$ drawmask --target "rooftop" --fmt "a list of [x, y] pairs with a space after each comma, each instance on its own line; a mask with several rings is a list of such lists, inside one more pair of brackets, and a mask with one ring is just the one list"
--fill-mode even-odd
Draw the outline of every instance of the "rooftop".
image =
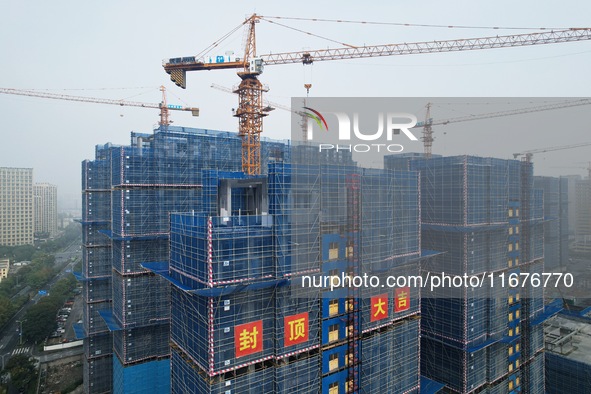
[[548, 321], [545, 326], [546, 351], [554, 353], [582, 363], [591, 364], [591, 324], [561, 316], [560, 315], [555, 318]]

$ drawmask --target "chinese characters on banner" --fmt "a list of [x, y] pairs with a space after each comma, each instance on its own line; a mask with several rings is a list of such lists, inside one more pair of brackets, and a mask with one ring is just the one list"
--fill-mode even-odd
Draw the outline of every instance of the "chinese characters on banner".
[[235, 353], [237, 358], [263, 351], [263, 327], [262, 320], [257, 321], [235, 326], [234, 332], [235, 340]]
[[378, 321], [384, 319], [388, 317], [388, 294], [383, 294], [371, 298], [371, 313], [370, 320], [371, 322]]
[[288, 316], [284, 318], [284, 343], [285, 347], [295, 345], [301, 343], [307, 342], [309, 338], [309, 321], [308, 312], [304, 312], [296, 315]]
[[395, 312], [399, 312], [407, 310], [410, 308], [410, 287], [404, 287], [402, 288], [395, 288]]

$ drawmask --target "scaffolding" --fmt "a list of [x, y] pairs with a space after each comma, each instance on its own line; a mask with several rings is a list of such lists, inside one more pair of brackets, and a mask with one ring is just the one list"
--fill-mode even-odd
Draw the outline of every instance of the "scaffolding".
[[[385, 167], [420, 171], [422, 248], [442, 252], [422, 265], [425, 274], [471, 275], [504, 274], [539, 271], [543, 252], [541, 224], [543, 220], [543, 196], [541, 191], [533, 189], [531, 163], [469, 156], [438, 157], [427, 160], [416, 154], [385, 157]], [[538, 370], [538, 330], [531, 322], [539, 317], [544, 310], [537, 293], [519, 294], [519, 289], [502, 288], [497, 282], [497, 287], [466, 288], [442, 287], [424, 294], [421, 303], [421, 369], [427, 378], [444, 383], [451, 392], [466, 393], [479, 392], [504, 393], [519, 389], [520, 385], [533, 384], [534, 380], [522, 381], [522, 375]]]
[[[235, 171], [202, 170], [202, 196], [200, 210], [171, 214], [170, 263], [167, 268], [152, 266], [153, 270], [172, 282], [172, 392], [224, 393], [231, 387], [235, 392], [304, 393], [367, 392], [388, 373], [388, 392], [419, 392], [419, 292], [404, 295], [404, 308], [395, 307], [395, 290], [379, 291], [302, 288], [303, 276], [363, 273], [386, 274], [419, 273], [420, 247], [420, 229], [417, 172], [360, 169], [346, 153], [319, 155], [309, 146], [290, 148], [291, 161], [269, 163], [267, 176], [246, 176]], [[376, 297], [390, 300], [384, 311], [386, 318], [370, 319], [374, 308], [370, 301]], [[379, 359], [373, 346], [388, 349]], [[381, 359], [387, 359], [390, 367], [384, 371]]]
[[569, 222], [568, 221], [568, 178], [561, 178], [536, 176], [534, 179], [534, 188], [543, 190], [544, 206], [544, 258], [545, 268], [549, 270], [559, 268], [565, 266], [568, 261]]
[[[146, 264], [167, 262], [169, 255], [169, 212], [200, 209], [202, 194], [202, 170], [234, 171], [241, 169], [241, 139], [234, 133], [180, 127], [164, 126], [149, 134], [132, 132], [129, 146], [115, 146], [108, 144], [97, 146], [94, 160], [83, 162], [82, 172], [83, 230], [83, 272], [76, 276], [83, 281], [85, 302], [84, 325], [86, 335], [107, 334], [112, 341], [108, 364], [115, 377], [98, 390], [96, 384], [88, 384], [96, 392], [123, 392], [139, 375], [160, 376], [164, 386], [157, 384], [149, 388], [162, 392], [169, 392], [170, 351], [169, 346], [170, 290], [166, 281], [142, 267]], [[262, 140], [263, 163], [280, 162], [289, 159], [288, 145], [277, 141]], [[91, 363], [87, 363], [85, 378], [90, 378]], [[86, 345], [89, 349], [92, 339]]]
[[[204, 160], [211, 160], [211, 165], [231, 165], [232, 144], [237, 146], [238, 139], [227, 133], [167, 127], [150, 134], [131, 133], [131, 145], [113, 149], [111, 153], [112, 225], [109, 234], [113, 250], [113, 303], [112, 312], [105, 314], [114, 332], [114, 352], [117, 357], [115, 367], [114, 392], [124, 392], [135, 374], [151, 370], [154, 375], [161, 369], [169, 369], [169, 335], [170, 291], [166, 281], [142, 268], [141, 264], [167, 260], [168, 253], [169, 213], [173, 211], [187, 211], [198, 206], [201, 193], [200, 171], [204, 166]], [[219, 161], [206, 142], [210, 138], [223, 140], [228, 149], [223, 149], [224, 144], [220, 142]], [[162, 392], [168, 391], [169, 383], [163, 387]]]
[[83, 377], [85, 392], [89, 394], [95, 394], [110, 393], [112, 388], [112, 336], [109, 332], [106, 324], [100, 316], [100, 310], [111, 309], [111, 246], [109, 240], [101, 233], [110, 229], [111, 220], [110, 151], [114, 146], [106, 144], [95, 148], [95, 160], [86, 160], [82, 162], [82, 272], [74, 274], [82, 282], [83, 290], [83, 345], [84, 349], [83, 372]]
[[416, 392], [419, 387], [419, 366], [416, 359], [419, 351], [419, 329], [420, 319], [403, 320], [380, 331], [375, 331], [363, 339], [361, 353], [362, 362], [361, 367], [361, 378], [362, 386], [359, 393], [375, 393], [379, 392], [398, 393]]
[[104, 394], [112, 392], [113, 372], [113, 359], [111, 355], [93, 358], [84, 358], [83, 363], [83, 377], [84, 393], [91, 393]]

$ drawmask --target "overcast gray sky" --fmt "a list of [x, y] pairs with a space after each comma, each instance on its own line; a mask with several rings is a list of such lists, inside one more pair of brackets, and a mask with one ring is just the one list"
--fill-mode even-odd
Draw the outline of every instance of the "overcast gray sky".
[[[58, 93], [151, 102], [160, 102], [159, 84], [169, 88], [169, 102], [201, 107], [201, 116], [196, 119], [185, 113], [172, 113], [175, 125], [235, 131], [238, 123], [230, 111], [237, 106], [237, 97], [209, 88], [212, 83], [232, 87], [240, 81], [232, 70], [189, 73], [187, 90], [176, 88], [162, 68], [162, 59], [196, 54], [255, 12], [262, 15], [450, 25], [544, 27], [590, 27], [591, 3], [571, 0], [552, 2], [503, 0], [492, 2], [455, 1], [375, 2], [345, 1], [318, 2], [236, 1], [213, 2], [179, 1], [119, 1], [83, 2], [70, 0], [52, 1], [1, 1], [0, 48], [2, 52], [0, 87], [49, 90]], [[590, 97], [591, 41], [573, 43], [481, 51], [325, 62], [319, 62], [307, 68], [299, 64], [267, 67], [260, 79], [271, 88], [266, 98], [289, 106], [290, 97], [305, 95], [304, 82], [312, 83], [311, 96], [518, 97]], [[74, 198], [80, 191], [80, 161], [93, 157], [94, 145], [107, 142], [128, 144], [130, 131], [149, 132], [158, 119], [158, 110], [68, 102], [17, 96], [0, 95], [1, 121], [0, 166], [34, 167], [36, 181], [58, 184], [60, 195]], [[457, 129], [437, 129], [433, 153], [451, 154], [468, 153], [491, 155], [490, 146], [500, 147], [496, 156], [508, 158], [514, 151], [589, 141], [589, 125], [576, 123], [560, 129], [508, 130], [506, 135], [485, 133], [479, 135], [477, 123]], [[379, 26], [283, 21], [282, 23], [353, 45], [393, 43], [475, 37], [515, 33], [520, 31]], [[332, 47], [336, 44], [261, 21], [257, 26], [258, 53], [266, 53]], [[553, 175], [567, 172], [583, 174], [584, 170], [555, 168], [567, 166], [584, 166], [583, 162], [591, 159], [591, 147], [538, 155], [538, 173]], [[290, 136], [290, 114], [276, 109], [265, 121], [264, 136], [286, 139]], [[221, 55], [227, 50], [242, 51], [243, 32], [238, 32], [212, 53]], [[433, 118], [453, 116], [442, 104], [434, 109]], [[450, 137], [463, 133], [459, 143]], [[465, 113], [478, 112], [472, 108], [464, 108]]]

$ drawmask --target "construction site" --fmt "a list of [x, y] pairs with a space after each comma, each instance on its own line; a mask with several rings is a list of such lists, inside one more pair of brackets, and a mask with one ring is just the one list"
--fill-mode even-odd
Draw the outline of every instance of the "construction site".
[[544, 311], [543, 288], [489, 288], [466, 291], [444, 288], [421, 296], [420, 288], [325, 288], [301, 287], [304, 275], [353, 276], [365, 273], [384, 276], [434, 273], [543, 272], [544, 224], [543, 190], [534, 188], [533, 165], [527, 160], [505, 160], [470, 156], [425, 158], [422, 154], [386, 156], [383, 170], [360, 168], [346, 151], [336, 155], [319, 153], [309, 145], [292, 146], [286, 141], [261, 140], [262, 174], [247, 177], [240, 167], [241, 138], [233, 133], [168, 126], [151, 134], [131, 133], [130, 146], [97, 145], [95, 159], [83, 162], [84, 232], [84, 272], [78, 275], [84, 286], [85, 388], [88, 393], [166, 392], [189, 393], [264, 392], [330, 393], [347, 392], [514, 392], [545, 393], [543, 322], [557, 310]]
[[245, 27], [245, 55], [212, 56], [209, 52], [164, 60], [163, 68], [177, 86], [187, 88], [187, 71], [236, 70], [241, 83], [233, 89], [220, 88], [238, 95], [238, 133], [171, 125], [171, 109], [200, 114], [197, 107], [168, 105], [164, 86], [160, 104], [100, 99], [15, 89], [0, 89], [0, 93], [156, 109], [160, 111], [159, 125], [151, 132], [131, 132], [128, 144], [103, 143], [95, 147], [94, 157], [82, 162], [82, 271], [74, 273], [83, 286], [83, 322], [75, 330], [84, 343], [83, 366], [84, 390], [86, 394], [178, 393], [228, 394], [237, 393], [391, 393], [395, 394], [476, 393], [506, 394], [585, 393], [591, 379], [585, 338], [590, 333], [588, 311], [563, 310], [563, 293], [545, 294], [544, 286], [513, 286], [441, 287], [427, 289], [423, 286], [346, 286], [343, 282], [366, 275], [377, 278], [404, 277], [541, 275], [548, 270], [563, 271], [569, 262], [568, 183], [564, 178], [534, 176], [533, 154], [590, 146], [585, 142], [514, 153], [514, 160], [468, 155], [444, 156], [432, 153], [434, 126], [590, 105], [591, 99], [572, 100], [446, 119], [432, 119], [431, 103], [425, 103], [426, 119], [411, 126], [422, 132], [423, 152], [384, 155], [382, 168], [369, 168], [346, 150], [323, 151], [308, 139], [307, 130], [328, 125], [321, 114], [319, 118], [290, 108], [303, 142], [262, 137], [264, 119], [274, 107], [262, 98], [267, 89], [258, 79], [265, 66], [375, 57], [487, 49], [591, 40], [591, 29], [566, 29], [494, 37], [257, 54], [255, 27], [260, 21], [280, 19], [253, 14], [234, 30]]

